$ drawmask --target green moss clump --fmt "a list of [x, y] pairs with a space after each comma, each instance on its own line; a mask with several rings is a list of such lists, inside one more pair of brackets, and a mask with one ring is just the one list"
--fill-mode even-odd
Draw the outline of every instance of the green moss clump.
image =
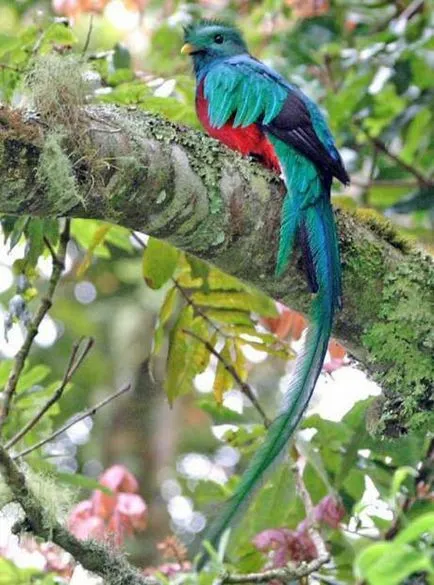
[[356, 209], [354, 213], [357, 218], [362, 221], [375, 233], [394, 247], [405, 253], [409, 253], [412, 251], [413, 247], [410, 240], [397, 231], [396, 227], [387, 219], [375, 210], [367, 208]]
[[31, 495], [45, 511], [44, 518], [44, 527], [49, 531], [57, 523], [64, 524], [67, 519], [72, 507], [76, 501], [76, 496], [75, 492], [64, 485], [60, 486], [53, 476], [47, 473], [43, 474], [37, 473], [27, 467], [24, 471], [28, 488]]
[[47, 135], [39, 161], [37, 172], [37, 179], [45, 186], [50, 202], [58, 215], [67, 215], [68, 212], [77, 205], [83, 202], [79, 194], [72, 166], [71, 160], [62, 148], [63, 135], [53, 132]]
[[62, 56], [52, 53], [36, 58], [33, 62], [29, 73], [26, 78], [26, 87], [30, 95], [31, 102], [37, 113], [50, 128], [56, 127], [71, 128], [75, 134], [80, 123], [80, 108], [85, 102], [89, 89], [85, 74], [84, 65], [74, 56]]
[[414, 254], [411, 262], [399, 265], [392, 273], [385, 277], [378, 320], [369, 328], [363, 338], [364, 345], [369, 351], [368, 359], [374, 372], [374, 379], [382, 386], [384, 393], [382, 399], [381, 408], [373, 410], [375, 417], [371, 417], [371, 426], [376, 434], [394, 437], [410, 432], [424, 432], [434, 428], [434, 274], [431, 260], [420, 255]]

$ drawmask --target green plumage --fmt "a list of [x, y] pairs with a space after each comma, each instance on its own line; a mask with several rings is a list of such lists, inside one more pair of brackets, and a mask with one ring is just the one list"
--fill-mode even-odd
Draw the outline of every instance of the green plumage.
[[204, 94], [209, 103], [208, 113], [212, 127], [220, 128], [235, 114], [232, 126], [244, 128], [255, 122], [260, 118], [264, 118], [262, 123], [267, 124], [278, 115], [287, 96], [286, 89], [276, 84], [267, 76], [257, 76], [252, 78], [251, 67], [241, 63], [232, 66], [222, 63], [213, 67], [206, 76], [204, 83]]

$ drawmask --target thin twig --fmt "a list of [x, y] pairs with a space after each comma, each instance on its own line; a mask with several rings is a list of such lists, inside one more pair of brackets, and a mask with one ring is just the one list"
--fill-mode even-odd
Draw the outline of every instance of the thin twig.
[[225, 338], [230, 337], [226, 333], [222, 331], [214, 321], [194, 303], [190, 297], [185, 290], [183, 286], [179, 284], [178, 280], [172, 277], [172, 281], [175, 287], [180, 293], [188, 305], [192, 307], [196, 314], [203, 318], [205, 322], [207, 322], [214, 330]]
[[82, 57], [84, 57], [89, 47], [91, 37], [93, 29], [93, 24], [94, 16], [92, 13], [90, 16], [89, 28], [88, 29], [86, 38], [85, 43], [82, 50]]
[[46, 296], [42, 299], [38, 310], [28, 328], [26, 337], [22, 346], [15, 358], [11, 372], [5, 386], [3, 394], [3, 406], [0, 415], [0, 432], [4, 425], [9, 413], [10, 408], [16, 389], [21, 374], [35, 338], [38, 333], [39, 326], [52, 305], [54, 294], [60, 280], [64, 265], [67, 246], [70, 235], [70, 220], [67, 219], [63, 230], [60, 237], [59, 247], [59, 251], [57, 255], [53, 256], [53, 264], [52, 271]]
[[301, 456], [299, 456], [294, 466], [295, 483], [300, 497], [303, 502], [306, 514], [307, 528], [318, 553], [318, 558], [324, 558], [329, 559], [329, 554], [323, 538], [318, 528], [314, 524], [314, 506], [310, 495], [305, 485], [303, 478], [303, 472], [305, 461]]
[[416, 177], [420, 185], [427, 187], [432, 187], [434, 183], [431, 179], [426, 177], [423, 173], [413, 166], [407, 163], [397, 155], [391, 152], [383, 142], [378, 138], [373, 136], [368, 132], [364, 129], [359, 121], [355, 121], [357, 128], [363, 132], [368, 139], [377, 149], [387, 156], [397, 164], [411, 174]]
[[0, 69], [5, 69], [10, 70], [21, 74], [22, 70], [16, 67], [8, 65], [9, 64], [0, 63]]
[[49, 442], [53, 440], [80, 421], [88, 417], [92, 417], [102, 408], [117, 398], [131, 389], [131, 384], [129, 384], [116, 392], [110, 395], [100, 402], [74, 417], [67, 423], [55, 431], [44, 439], [13, 456], [14, 460], [21, 458], [38, 449]]
[[418, 186], [418, 182], [414, 180], [392, 180], [380, 179], [374, 180], [370, 182], [362, 181], [355, 178], [351, 178], [351, 185], [363, 188], [367, 188], [375, 186], [398, 187], [413, 188]]
[[51, 407], [55, 403], [60, 400], [67, 385], [70, 381], [77, 370], [86, 358], [94, 343], [93, 337], [86, 340], [85, 346], [80, 354], [78, 354], [82, 340], [74, 344], [69, 361], [62, 380], [59, 386], [54, 393], [30, 421], [13, 437], [5, 444], [5, 448], [9, 449], [13, 446], [27, 434], [41, 419], [44, 415]]
[[324, 574], [314, 572], [312, 575], [315, 579], [328, 585], [346, 585], [341, 581], [339, 581], [329, 576], [323, 575]]
[[291, 563], [284, 567], [266, 570], [258, 573], [236, 574], [227, 572], [222, 574], [216, 581], [221, 584], [230, 583], [262, 583], [277, 580], [287, 582], [291, 579], [300, 579], [311, 574], [321, 568], [329, 559], [328, 555], [320, 556], [308, 563], [302, 562], [297, 565]]
[[0, 471], [4, 481], [11, 491], [14, 500], [20, 504], [25, 514], [25, 523], [27, 530], [47, 541], [51, 541], [69, 553], [86, 569], [102, 577], [107, 585], [157, 585], [157, 579], [146, 576], [127, 562], [125, 557], [114, 550], [95, 540], [89, 541], [82, 541], [78, 539], [56, 520], [47, 521], [47, 511], [40, 502], [27, 484], [26, 478], [21, 468], [13, 460], [4, 447], [0, 444]]
[[213, 346], [213, 345], [194, 332], [189, 330], [183, 329], [184, 333], [194, 338], [203, 344], [209, 352], [217, 358], [222, 364], [226, 370], [233, 378], [243, 394], [245, 394], [259, 413], [263, 421], [265, 427], [268, 428], [270, 424], [270, 421], [254, 394], [249, 384], [243, 381], [232, 364], [227, 361]]
[[[372, 535], [370, 534], [363, 533], [360, 529], [358, 530], [352, 530], [345, 526], [341, 525], [340, 528], [343, 531], [349, 534], [350, 534], [361, 537], [361, 538], [365, 538], [369, 540], [375, 541], [375, 542], [380, 540], [380, 538]], [[367, 531], [370, 528], [366, 528]]]

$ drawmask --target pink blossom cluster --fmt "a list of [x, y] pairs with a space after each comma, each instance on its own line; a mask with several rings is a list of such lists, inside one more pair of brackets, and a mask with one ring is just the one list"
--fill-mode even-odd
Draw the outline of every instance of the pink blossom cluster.
[[336, 497], [332, 495], [328, 495], [321, 500], [313, 510], [311, 517], [301, 522], [295, 530], [284, 528], [271, 529], [265, 530], [257, 534], [253, 540], [254, 544], [258, 550], [268, 553], [272, 566], [277, 568], [284, 566], [290, 561], [298, 562], [303, 561], [309, 562], [318, 556], [318, 552], [316, 547], [309, 532], [309, 527], [313, 524], [324, 524], [336, 530], [345, 514], [345, 509]]
[[134, 532], [144, 530], [147, 524], [147, 505], [141, 496], [137, 494], [138, 488], [138, 483], [134, 476], [122, 465], [114, 465], [106, 470], [99, 479], [100, 484], [109, 489], [111, 493], [106, 493], [100, 490], [95, 490], [90, 499], [81, 502], [75, 506], [70, 515], [68, 525], [71, 532], [79, 539], [87, 539], [108, 540], [118, 547], [124, 543], [126, 537], [132, 535]]

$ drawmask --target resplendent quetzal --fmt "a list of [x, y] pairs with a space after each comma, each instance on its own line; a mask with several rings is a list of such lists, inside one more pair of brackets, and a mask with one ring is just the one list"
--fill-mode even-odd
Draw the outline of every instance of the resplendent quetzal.
[[330, 196], [331, 183], [334, 176], [346, 185], [349, 179], [324, 118], [316, 105], [280, 75], [250, 55], [241, 34], [235, 27], [219, 21], [202, 20], [185, 28], [185, 44], [181, 52], [192, 56], [197, 85], [196, 94], [196, 108], [199, 119], [209, 134], [229, 147], [246, 155], [252, 155], [270, 169], [283, 175], [287, 191], [282, 203], [280, 236], [276, 270], [280, 276], [288, 264], [296, 239], [301, 246], [310, 290], [316, 294], [312, 303], [309, 326], [303, 350], [298, 357], [281, 412], [270, 425], [264, 443], [255, 454], [234, 493], [205, 536], [214, 545], [259, 484], [265, 473], [286, 446], [310, 400], [326, 354], [335, 310], [341, 307], [341, 270], [337, 236]]

